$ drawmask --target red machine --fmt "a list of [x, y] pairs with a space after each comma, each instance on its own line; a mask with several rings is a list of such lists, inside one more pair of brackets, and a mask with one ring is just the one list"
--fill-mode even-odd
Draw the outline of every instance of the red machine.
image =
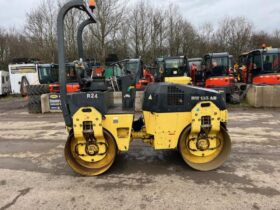
[[230, 76], [226, 77], [226, 76], [222, 77], [210, 77], [210, 78], [206, 80], [206, 87], [208, 88], [225, 87], [230, 87], [234, 85], [234, 77]]
[[[78, 92], [80, 89], [80, 87], [78, 83], [68, 83], [66, 86], [67, 90], [67, 94], [68, 93]], [[54, 83], [49, 85], [50, 93], [59, 93], [60, 91], [60, 85], [58, 83]]]
[[149, 83], [154, 82], [154, 77], [151, 73], [147, 68], [144, 68], [143, 73], [143, 78], [139, 80], [136, 84], [136, 86], [135, 86], [137, 90], [144, 89], [142, 88], [146, 87]]
[[93, 71], [93, 74], [96, 74], [91, 76], [94, 76], [99, 77], [103, 77], [105, 70], [105, 68], [101, 66], [97, 66], [99, 67], [95, 67], [95, 71]]
[[247, 65], [246, 69], [247, 68], [248, 69], [246, 77], [246, 83], [248, 84], [261, 85], [280, 85], [280, 68], [279, 64], [280, 54], [280, 49], [276, 48], [263, 48], [265, 49], [260, 49], [254, 50], [249, 53], [248, 52]]
[[[66, 65], [67, 77], [67, 86], [66, 84], [67, 92], [69, 93], [78, 92], [80, 89], [80, 87], [77, 81], [76, 76], [75, 65], [73, 64], [68, 64]], [[57, 82], [49, 85], [50, 94], [51, 93], [60, 93], [60, 84]]]
[[232, 81], [234, 81], [233, 71], [231, 63], [232, 63], [232, 56], [227, 53], [213, 53], [209, 54], [204, 57], [204, 61], [206, 74], [206, 85], [204, 85], [208, 88], [219, 87], [224, 87], [230, 85]]
[[231, 102], [233, 97], [232, 96], [234, 92], [235, 88], [235, 79], [233, 74], [232, 61], [232, 56], [228, 54], [230, 53], [224, 52], [226, 53], [211, 53], [204, 56], [205, 74], [206, 81], [205, 82], [205, 87], [217, 90], [221, 92], [222, 91], [225, 93], [227, 101]]

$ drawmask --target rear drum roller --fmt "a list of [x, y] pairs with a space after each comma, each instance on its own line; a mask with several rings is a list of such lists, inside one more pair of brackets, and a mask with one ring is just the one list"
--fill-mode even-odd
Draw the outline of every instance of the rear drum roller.
[[[77, 152], [77, 142], [73, 134], [70, 134], [66, 143], [65, 148], [65, 157], [68, 164], [76, 173], [86, 176], [94, 176], [99, 175], [106, 172], [113, 164], [116, 156], [117, 150], [115, 142], [113, 137], [106, 131], [104, 131], [104, 139], [105, 137], [106, 146], [105, 153], [94, 155], [95, 154], [89, 155], [79, 155]], [[95, 159], [96, 161], [93, 160]]]
[[[216, 169], [220, 167], [228, 158], [231, 151], [231, 141], [229, 136], [225, 128], [221, 127], [221, 131], [217, 134], [217, 138], [213, 139], [205, 139], [195, 140], [190, 138], [191, 127], [187, 127], [183, 132], [180, 138], [179, 143], [179, 150], [185, 162], [192, 168], [196, 170], [203, 171], [208, 171]], [[214, 148], [210, 146], [214, 144]]]

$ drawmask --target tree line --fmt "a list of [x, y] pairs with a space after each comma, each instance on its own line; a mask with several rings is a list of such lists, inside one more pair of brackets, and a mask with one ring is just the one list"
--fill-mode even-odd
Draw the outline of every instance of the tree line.
[[[210, 52], [220, 52], [227, 51], [236, 58], [243, 52], [260, 47], [264, 42], [269, 46], [280, 47], [280, 30], [267, 32], [261, 31], [255, 31], [252, 23], [244, 17], [225, 17], [216, 26], [210, 23], [206, 23], [201, 26], [195, 26], [181, 14], [177, 11], [180, 11], [176, 4], [171, 4], [164, 8], [160, 7], [155, 8], [145, 1], [141, 0], [133, 4], [129, 4], [128, 1], [120, 0], [99, 0], [95, 2], [97, 7], [95, 13], [98, 23], [88, 26], [84, 33], [84, 45], [85, 55], [89, 58], [94, 58], [101, 63], [104, 64], [106, 57], [110, 54], [117, 54], [119, 59], [140, 57], [147, 63], [152, 63], [155, 58], [165, 56], [185, 55], [189, 57], [200, 57]], [[7, 29], [0, 26], [0, 65], [1, 69], [7, 69], [7, 66], [13, 58], [36, 58], [46, 63], [57, 63], [56, 19], [59, 8], [63, 5], [64, 0], [41, 0], [40, 5], [26, 14], [26, 22], [23, 30], [19, 31], [15, 29]], [[66, 53], [68, 61], [72, 61], [78, 58], [77, 51], [76, 34], [78, 26], [87, 17], [77, 9], [73, 9], [67, 16], [65, 22], [65, 31]]]

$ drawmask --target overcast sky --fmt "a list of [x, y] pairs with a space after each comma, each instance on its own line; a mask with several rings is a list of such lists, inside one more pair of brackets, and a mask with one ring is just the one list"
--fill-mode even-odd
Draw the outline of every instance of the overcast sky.
[[[268, 32], [280, 28], [280, 0], [172, 0], [150, 0], [153, 6], [162, 8], [166, 4], [173, 2], [178, 5], [183, 15], [196, 27], [198, 27], [205, 22], [212, 22], [215, 26], [224, 16], [243, 16], [249, 19], [253, 23], [257, 30], [264, 30]], [[29, 10], [39, 4], [40, 0], [0, 0], [0, 26], [5, 28], [14, 27], [18, 29], [22, 29], [24, 25], [25, 15]]]

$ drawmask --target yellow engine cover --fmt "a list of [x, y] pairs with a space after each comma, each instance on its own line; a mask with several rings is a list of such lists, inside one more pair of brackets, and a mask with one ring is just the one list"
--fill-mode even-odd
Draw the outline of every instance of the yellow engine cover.
[[192, 84], [192, 79], [190, 77], [184, 76], [180, 76], [176, 77], [166, 77], [165, 76], [164, 81], [168, 83], [179, 84], [184, 85], [188, 85]]

